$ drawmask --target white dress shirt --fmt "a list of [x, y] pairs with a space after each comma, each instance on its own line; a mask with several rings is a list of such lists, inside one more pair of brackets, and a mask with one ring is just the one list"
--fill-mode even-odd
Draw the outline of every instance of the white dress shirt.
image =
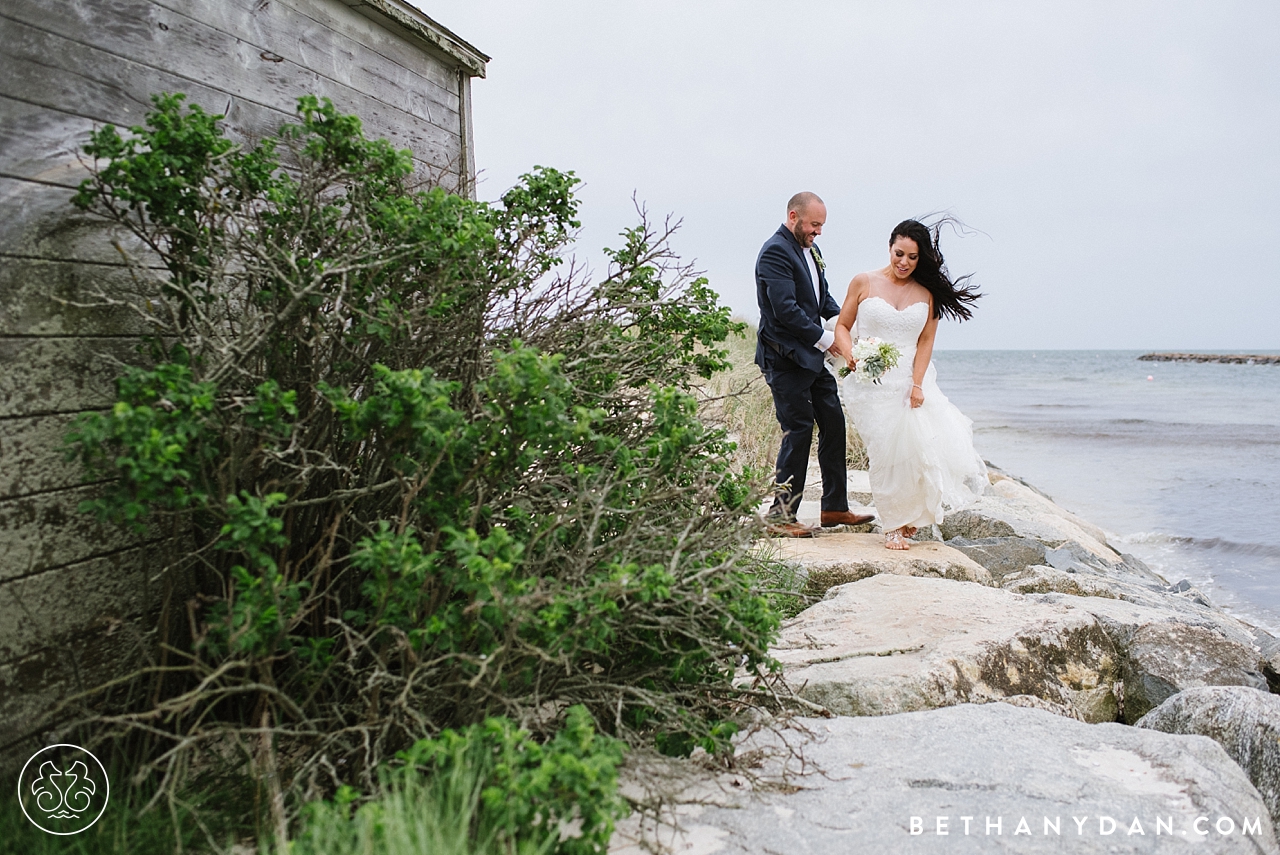
[[[816, 299], [820, 310], [822, 305], [820, 276], [816, 264], [812, 247], [808, 248], [802, 248], [807, 264]], [[829, 349], [834, 342], [834, 331], [824, 330], [821, 337], [813, 346], [817, 349], [824, 352]]]

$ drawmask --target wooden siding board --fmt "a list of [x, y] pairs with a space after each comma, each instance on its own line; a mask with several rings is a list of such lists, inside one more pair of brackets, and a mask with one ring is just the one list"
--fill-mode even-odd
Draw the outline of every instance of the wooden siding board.
[[78, 511], [78, 504], [101, 494], [101, 485], [89, 485], [60, 491], [0, 500], [0, 583], [89, 559], [95, 556], [124, 550], [157, 539], [153, 529], [139, 535], [119, 525], [99, 523], [93, 515]]
[[[60, 700], [83, 688], [78, 679], [81, 658], [72, 652], [53, 648], [39, 648], [14, 661], [0, 665], [0, 719], [5, 725], [0, 732], [0, 750], [4, 755], [4, 771], [17, 771], [24, 759], [23, 754], [29, 755], [42, 745], [31, 743], [32, 730], [50, 714]], [[85, 633], [80, 648], [90, 650], [102, 648], [93, 634]]]
[[[91, 264], [35, 258], [8, 258], [0, 261], [0, 336], [140, 336], [150, 331], [145, 319], [129, 306], [105, 305], [104, 298], [128, 302], [132, 305], [143, 305], [143, 300], [155, 290], [144, 281], [139, 281], [133, 270], [123, 266]], [[143, 270], [138, 275], [145, 276], [150, 272]]]
[[0, 337], [0, 394], [0, 418], [72, 412], [81, 410], [110, 407], [114, 402], [114, 380], [118, 376], [120, 363], [142, 364], [144, 360], [138, 352], [139, 340], [127, 338], [61, 337]]
[[[278, 0], [265, 4], [257, 0], [225, 0], [213, 5], [204, 0], [155, 0], [156, 5], [234, 36], [249, 39], [260, 49], [268, 50], [342, 84], [384, 98], [394, 106], [424, 118], [410, 107], [415, 102], [426, 103], [452, 114], [459, 113], [458, 93], [452, 83], [454, 66], [424, 52], [403, 39], [330, 2], [315, 3], [310, 0]], [[445, 128], [448, 116], [433, 114], [433, 121]]]
[[31, 650], [60, 644], [80, 630], [109, 629], [114, 624], [158, 609], [162, 586], [151, 579], [164, 567], [151, 547], [142, 547], [71, 564], [32, 576], [0, 583], [0, 662], [8, 662], [26, 655]]
[[[121, 265], [123, 260], [118, 250], [112, 245], [113, 227], [100, 217], [79, 211], [71, 205], [72, 191], [66, 187], [54, 186], [20, 178], [0, 177], [0, 209], [4, 216], [4, 227], [0, 229], [0, 263], [9, 264], [12, 258], [43, 259], [109, 265]], [[131, 237], [123, 236], [120, 244], [140, 253], [141, 249]]]
[[82, 481], [82, 468], [78, 462], [66, 459], [64, 438], [77, 414], [66, 413], [25, 418], [0, 419], [0, 484], [0, 498], [11, 498], [57, 490], [80, 485]]
[[[192, 50], [208, 55], [213, 62], [242, 50], [237, 46], [243, 42], [259, 61], [263, 52], [275, 55], [283, 65], [298, 65], [302, 71], [383, 101], [420, 119], [448, 128], [449, 116], [459, 113], [458, 94], [447, 82], [447, 71], [418, 52], [415, 57], [404, 52], [394, 61], [306, 16], [293, 12], [278, 2], [264, 4], [255, 0], [224, 0], [218, 3], [195, 0], [72, 0], [91, 27], [101, 18], [129, 18], [146, 22], [133, 41], [92, 39], [89, 43], [134, 58], [142, 55], [133, 45], [150, 37], [159, 55], [180, 55], [187, 64]], [[39, 0], [9, 0], [16, 4], [39, 5]], [[77, 38], [73, 31], [56, 30], [69, 38]], [[37, 23], [40, 19], [27, 16], [28, 23]], [[206, 81], [217, 85], [217, 78]]]
[[[25, 101], [77, 113], [101, 123], [140, 124], [149, 107], [151, 93], [183, 91], [208, 111], [227, 114], [228, 124], [244, 139], [270, 134], [292, 117], [297, 97], [309, 93], [331, 97], [341, 110], [359, 115], [371, 135], [385, 137], [398, 147], [411, 149], [422, 162], [441, 167], [457, 156], [457, 123], [440, 126], [380, 101], [378, 97], [326, 78], [290, 60], [272, 61], [263, 58], [264, 49], [188, 19], [189, 27], [176, 24], [166, 32], [150, 26], [146, 34], [163, 33], [168, 44], [155, 47], [151, 38], [131, 35], [138, 28], [118, 27], [117, 32], [134, 40], [120, 45], [100, 37], [79, 41], [98, 31], [96, 19], [82, 28], [66, 18], [44, 15], [41, 25], [0, 16], [0, 47], [16, 89]], [[143, 15], [155, 7], [139, 0], [103, 0], [105, 22], [127, 13]], [[152, 64], [157, 56], [181, 56], [181, 74]], [[21, 8], [35, 0], [11, 0], [32, 18], [36, 11]], [[381, 87], [394, 97], [397, 90], [390, 85]], [[426, 113], [424, 102], [415, 106]]]
[[[353, 9], [346, 2], [336, 3], [329, 0], [275, 0], [273, 7], [278, 13], [284, 10], [311, 21], [347, 41], [358, 46], [361, 54], [373, 53], [395, 65], [412, 70], [452, 98], [456, 94], [452, 81], [456, 62], [453, 58], [425, 52], [419, 42], [406, 40], [398, 30], [390, 30]], [[242, 15], [247, 10], [257, 18], [263, 14], [259, 0], [226, 0], [218, 14], [225, 14], [234, 8]], [[208, 14], [200, 0], [156, 0], [162, 5], [172, 8], [194, 8], [188, 14], [209, 21], [204, 15]]]
[[38, 182], [74, 188], [90, 173], [78, 157], [88, 139], [93, 123], [80, 116], [0, 95], [0, 174], [31, 179]]
[[339, 0], [341, 2], [393, 32], [407, 33], [411, 40], [450, 57], [449, 65], [457, 64], [468, 76], [485, 76], [487, 63], [490, 58], [435, 21], [426, 16], [420, 9], [401, 0]]
[[[407, 115], [351, 88], [322, 84], [318, 77], [297, 65], [265, 61], [245, 42], [237, 42], [232, 54], [219, 60], [196, 54], [187, 59], [182, 76], [73, 41], [40, 28], [6, 19], [4, 32], [0, 32], [0, 63], [5, 65], [10, 95], [20, 92], [24, 101], [81, 115], [98, 123], [141, 124], [153, 92], [186, 92], [190, 99], [212, 113], [224, 114], [235, 137], [251, 139], [268, 136], [291, 118], [298, 96], [314, 93], [329, 96], [341, 110], [360, 115], [370, 136], [384, 137], [399, 148], [409, 148], [421, 162], [441, 168], [457, 158], [458, 131], [408, 119]], [[228, 92], [252, 92], [254, 97], [234, 96]], [[218, 81], [218, 88], [199, 81]]]
[[145, 624], [126, 628], [114, 624], [106, 628], [95, 626], [77, 633], [60, 646], [39, 648], [12, 662], [0, 664], [0, 729], [0, 772], [15, 774], [28, 756], [48, 742], [37, 737], [55, 723], [49, 718], [61, 701], [145, 664], [139, 635], [146, 630]]
[[[257, 0], [158, 0], [63, 0], [56, 15], [50, 15], [43, 0], [6, 0], [4, 16], [56, 33], [67, 39], [170, 70], [189, 65], [194, 60], [207, 65], [247, 51], [276, 54], [283, 63], [301, 65], [303, 70], [373, 97], [397, 96], [404, 87], [417, 89], [417, 101], [455, 115], [459, 110], [456, 90], [449, 82], [450, 70], [410, 49], [399, 52], [399, 58], [392, 60], [302, 14], [284, 12], [280, 2], [263, 4]], [[202, 81], [218, 86], [217, 75]], [[391, 100], [391, 104], [412, 113], [408, 107]], [[424, 113], [417, 118], [432, 120]]]
[[157, 74], [154, 69], [76, 43], [10, 17], [0, 15], [0, 54], [6, 69], [3, 93], [33, 104], [50, 107], [77, 114], [96, 121], [127, 125], [140, 123], [148, 109], [150, 92], [165, 88], [159, 81], [172, 84], [181, 79], [171, 74]]

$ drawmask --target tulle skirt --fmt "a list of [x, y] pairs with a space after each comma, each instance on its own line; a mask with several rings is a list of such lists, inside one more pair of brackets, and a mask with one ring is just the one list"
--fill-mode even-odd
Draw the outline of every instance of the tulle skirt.
[[912, 380], [911, 355], [904, 353], [897, 367], [884, 374], [879, 385], [848, 377], [841, 384], [846, 406], [868, 451], [869, 477], [875, 508], [886, 532], [904, 526], [926, 527], [942, 521], [946, 513], [968, 506], [982, 494], [988, 482], [986, 466], [972, 445], [972, 422], [943, 395], [936, 381], [936, 370], [931, 362], [921, 383], [925, 401], [921, 407], [912, 409], [909, 400]]

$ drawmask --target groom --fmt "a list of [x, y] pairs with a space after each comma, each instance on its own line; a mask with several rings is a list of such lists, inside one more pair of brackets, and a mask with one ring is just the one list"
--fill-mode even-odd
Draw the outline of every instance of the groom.
[[814, 530], [796, 521], [796, 513], [803, 493], [814, 424], [819, 429], [818, 458], [823, 484], [820, 521], [822, 526], [857, 525], [872, 521], [872, 515], [853, 514], [848, 510], [845, 453], [845, 421], [834, 376], [824, 366], [824, 352], [845, 356], [821, 321], [838, 315], [840, 308], [831, 297], [824, 271], [825, 264], [814, 242], [826, 221], [826, 205], [812, 192], [800, 192], [788, 201], [786, 221], [762, 247], [755, 269], [760, 319], [755, 360], [770, 387], [783, 436], [776, 464], [777, 493], [766, 517], [771, 535], [811, 538]]

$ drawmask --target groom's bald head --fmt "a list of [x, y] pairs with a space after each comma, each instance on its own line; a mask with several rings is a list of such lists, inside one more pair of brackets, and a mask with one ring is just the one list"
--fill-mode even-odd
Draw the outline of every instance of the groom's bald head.
[[795, 212], [798, 214], [803, 214], [809, 206], [815, 203], [819, 204], [823, 204], [822, 200], [814, 193], [806, 191], [802, 191], [794, 195], [789, 201], [787, 205], [787, 213]]
[[786, 226], [792, 233], [801, 247], [807, 248], [812, 246], [814, 238], [821, 234], [827, 216], [825, 204], [816, 194], [807, 191], [795, 194], [788, 202]]

